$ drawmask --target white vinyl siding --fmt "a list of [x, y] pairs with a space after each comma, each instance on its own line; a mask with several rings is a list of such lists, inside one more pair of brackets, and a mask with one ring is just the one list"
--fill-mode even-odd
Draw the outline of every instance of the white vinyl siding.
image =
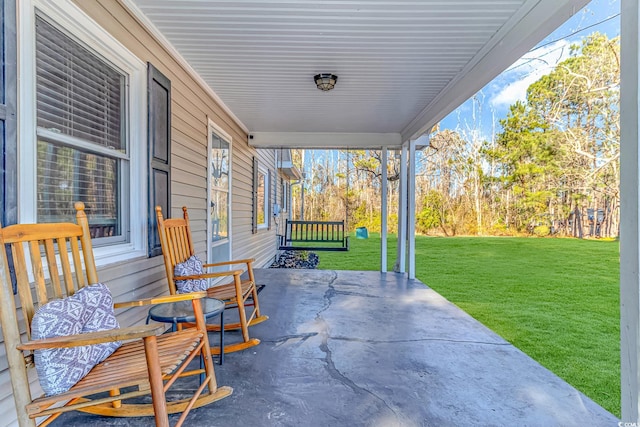
[[[233, 219], [234, 223], [233, 236], [233, 258], [241, 258], [248, 256], [255, 258], [257, 267], [264, 267], [269, 265], [274, 261], [276, 253], [276, 227], [272, 225], [271, 229], [259, 229], [257, 233], [252, 234], [252, 210], [253, 178], [252, 167], [253, 157], [256, 156], [260, 165], [268, 170], [272, 171], [272, 177], [277, 176], [275, 165], [275, 150], [256, 150], [245, 143], [234, 145], [234, 160], [233, 169], [234, 177], [232, 185], [233, 189]], [[273, 183], [269, 186], [272, 192], [271, 200], [273, 201]]]

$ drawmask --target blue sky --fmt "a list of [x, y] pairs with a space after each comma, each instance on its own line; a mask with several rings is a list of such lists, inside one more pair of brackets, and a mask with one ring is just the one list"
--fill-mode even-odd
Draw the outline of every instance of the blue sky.
[[493, 131], [500, 131], [498, 120], [506, 117], [510, 106], [518, 100], [524, 100], [527, 87], [545, 74], [549, 73], [554, 65], [568, 57], [570, 44], [579, 43], [583, 38], [596, 31], [607, 34], [610, 38], [620, 35], [620, 23], [619, 18], [620, 0], [592, 0], [589, 4], [541, 42], [537, 46], [488, 84], [478, 93], [441, 121], [440, 128], [458, 130], [466, 134], [479, 131], [482, 139], [488, 139]]

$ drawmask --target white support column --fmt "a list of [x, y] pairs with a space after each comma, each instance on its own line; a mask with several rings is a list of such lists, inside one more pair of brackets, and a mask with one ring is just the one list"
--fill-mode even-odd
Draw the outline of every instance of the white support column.
[[387, 236], [388, 232], [387, 227], [388, 206], [387, 189], [387, 174], [388, 152], [386, 147], [383, 146], [381, 156], [381, 235], [381, 272], [386, 273], [387, 271]]
[[640, 218], [639, 214], [640, 196], [640, 162], [639, 141], [640, 95], [639, 91], [640, 79], [639, 69], [640, 55], [639, 25], [640, 19], [640, 8], [637, 0], [621, 0], [621, 103], [620, 107], [621, 135], [620, 159], [621, 165], [620, 190], [621, 198], [620, 259], [621, 389], [621, 403], [622, 421], [628, 423], [640, 423], [640, 401], [639, 397], [640, 381], [640, 354], [639, 350], [640, 338]]
[[407, 220], [408, 258], [408, 278], [411, 280], [416, 278], [415, 269], [415, 233], [416, 201], [415, 197], [416, 189], [416, 141], [412, 139], [409, 143], [408, 168], [408, 211]]
[[395, 271], [402, 273], [406, 273], [406, 245], [407, 225], [406, 221], [407, 217], [407, 148], [406, 144], [402, 144], [401, 155], [399, 194], [398, 230], [397, 254], [398, 253], [395, 269]]

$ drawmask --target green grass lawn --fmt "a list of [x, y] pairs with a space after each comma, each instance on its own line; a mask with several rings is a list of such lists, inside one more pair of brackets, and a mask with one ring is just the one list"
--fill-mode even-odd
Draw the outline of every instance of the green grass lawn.
[[[619, 309], [619, 242], [569, 239], [466, 237], [443, 238], [417, 236], [416, 241], [416, 277], [614, 414], [620, 416]], [[338, 253], [319, 252], [321, 269], [379, 270], [380, 238], [375, 234], [366, 240], [351, 238], [351, 251]], [[389, 239], [389, 270], [392, 270], [396, 244], [395, 237]]]

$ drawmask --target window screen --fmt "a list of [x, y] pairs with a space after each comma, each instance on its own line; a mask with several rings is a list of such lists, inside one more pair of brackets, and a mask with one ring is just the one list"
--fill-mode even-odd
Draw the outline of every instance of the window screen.
[[72, 221], [75, 214], [73, 203], [80, 200], [85, 203], [93, 237], [122, 236], [122, 192], [128, 166], [128, 158], [125, 135], [126, 91], [126, 75], [38, 15], [36, 21], [36, 93], [38, 138], [37, 151], [37, 221], [42, 222]]
[[123, 91], [126, 77], [104, 61], [40, 17], [36, 17], [36, 81], [37, 103], [37, 127], [49, 129], [109, 148], [124, 151], [123, 124]]

